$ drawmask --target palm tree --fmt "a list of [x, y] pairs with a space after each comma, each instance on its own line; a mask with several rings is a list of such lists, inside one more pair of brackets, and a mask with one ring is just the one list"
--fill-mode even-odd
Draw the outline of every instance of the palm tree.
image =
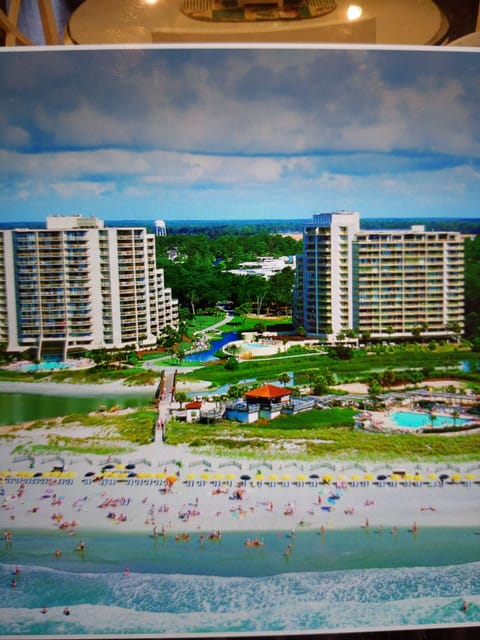
[[279, 382], [283, 384], [286, 387], [287, 384], [291, 379], [288, 373], [281, 373], [278, 378]]
[[184, 408], [183, 407], [183, 404], [188, 398], [187, 394], [183, 391], [180, 391], [175, 393], [175, 399], [180, 405], [180, 409]]
[[460, 413], [458, 410], [454, 410], [452, 414], [453, 420], [453, 426], [455, 429], [456, 425], [456, 422], [459, 417], [460, 417]]

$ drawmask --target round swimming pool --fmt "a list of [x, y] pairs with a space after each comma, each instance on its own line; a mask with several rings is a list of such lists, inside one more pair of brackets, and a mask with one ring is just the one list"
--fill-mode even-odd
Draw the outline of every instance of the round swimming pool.
[[[390, 415], [390, 418], [398, 427], [416, 429], [432, 426], [432, 419], [430, 414], [410, 411], [396, 411]], [[463, 418], [456, 418], [446, 415], [433, 415], [433, 426], [438, 428], [450, 426], [459, 426], [468, 423], [470, 420]]]

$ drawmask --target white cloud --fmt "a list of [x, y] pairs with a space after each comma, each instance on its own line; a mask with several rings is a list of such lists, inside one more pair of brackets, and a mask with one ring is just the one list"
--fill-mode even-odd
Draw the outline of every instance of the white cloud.
[[99, 196], [111, 192], [115, 190], [115, 183], [106, 183], [84, 182], [72, 181], [70, 182], [52, 183], [51, 186], [54, 191], [60, 196], [67, 199], [78, 197], [93, 196]]

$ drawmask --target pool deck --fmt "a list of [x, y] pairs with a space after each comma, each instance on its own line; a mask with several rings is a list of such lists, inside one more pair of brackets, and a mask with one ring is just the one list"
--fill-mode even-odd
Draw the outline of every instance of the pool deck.
[[[423, 413], [429, 416], [428, 412], [417, 411], [413, 411], [401, 405], [395, 405], [390, 407], [388, 411], [364, 411], [357, 417], [357, 421], [361, 424], [364, 429], [368, 430], [386, 432], [393, 431], [397, 433], [420, 433], [424, 430], [422, 426], [416, 427], [399, 426], [392, 417], [392, 414], [398, 411], [410, 411], [413, 413]], [[467, 419], [473, 421], [472, 415], [461, 413], [458, 417], [463, 420]], [[438, 412], [434, 415], [441, 415], [451, 418], [452, 416], [447, 412]], [[437, 428], [440, 435], [442, 431], [441, 427]]]

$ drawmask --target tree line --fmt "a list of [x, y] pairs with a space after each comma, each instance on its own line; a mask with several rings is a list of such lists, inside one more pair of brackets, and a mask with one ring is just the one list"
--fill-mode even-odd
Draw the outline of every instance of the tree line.
[[258, 313], [291, 313], [294, 272], [289, 266], [268, 280], [256, 275], [236, 275], [226, 271], [239, 267], [241, 263], [255, 260], [261, 256], [277, 257], [294, 255], [302, 251], [302, 242], [289, 237], [276, 234], [260, 233], [243, 235], [210, 237], [205, 233], [191, 235], [173, 235], [157, 238], [157, 265], [164, 270], [166, 282], [179, 302], [180, 307], [188, 309], [193, 314], [201, 310], [214, 308], [218, 301], [230, 301], [232, 308], [243, 308], [246, 312], [251, 311]]

